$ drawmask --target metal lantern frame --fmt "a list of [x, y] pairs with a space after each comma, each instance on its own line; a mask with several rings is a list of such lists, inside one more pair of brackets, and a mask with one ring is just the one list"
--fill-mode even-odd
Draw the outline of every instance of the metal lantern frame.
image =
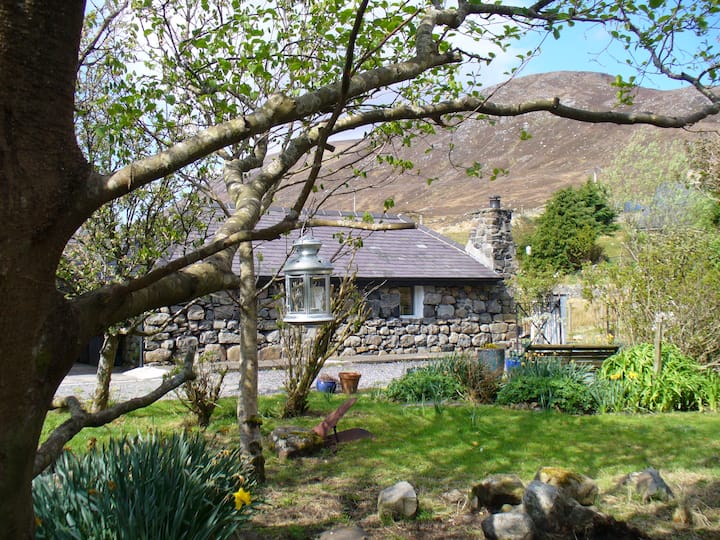
[[330, 299], [330, 280], [333, 268], [331, 263], [321, 258], [318, 253], [323, 243], [310, 236], [303, 237], [293, 243], [293, 250], [283, 268], [285, 276], [285, 309], [284, 322], [292, 324], [312, 325], [321, 324], [333, 320]]

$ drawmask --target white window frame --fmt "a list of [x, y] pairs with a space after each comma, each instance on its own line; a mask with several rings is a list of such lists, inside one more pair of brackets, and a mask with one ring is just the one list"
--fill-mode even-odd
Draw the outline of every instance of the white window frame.
[[419, 319], [423, 318], [424, 310], [424, 287], [420, 285], [409, 286], [412, 290], [412, 302], [413, 314], [401, 315], [400, 316], [401, 319]]

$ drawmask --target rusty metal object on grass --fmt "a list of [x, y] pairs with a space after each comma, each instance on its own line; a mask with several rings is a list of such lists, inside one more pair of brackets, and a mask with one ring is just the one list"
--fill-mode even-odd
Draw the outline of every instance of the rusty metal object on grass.
[[351, 398], [342, 403], [336, 410], [331, 413], [319, 424], [313, 428], [314, 432], [323, 437], [325, 446], [333, 446], [340, 443], [353, 441], [373, 437], [370, 432], [361, 428], [352, 428], [338, 432], [336, 428], [339, 421], [357, 400], [357, 398]]

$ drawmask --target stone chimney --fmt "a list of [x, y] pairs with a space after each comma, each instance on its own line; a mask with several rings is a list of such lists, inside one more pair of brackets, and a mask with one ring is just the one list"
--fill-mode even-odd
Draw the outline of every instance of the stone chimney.
[[516, 257], [516, 250], [512, 235], [511, 226], [512, 210], [501, 208], [500, 196], [490, 196], [490, 207], [473, 212], [474, 225], [465, 249], [467, 253], [474, 257], [486, 266], [504, 276], [514, 274], [517, 268]]

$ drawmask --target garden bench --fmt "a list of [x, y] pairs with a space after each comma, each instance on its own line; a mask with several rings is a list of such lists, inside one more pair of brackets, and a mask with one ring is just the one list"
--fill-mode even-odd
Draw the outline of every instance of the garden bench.
[[323, 437], [326, 446], [333, 446], [343, 442], [348, 442], [373, 437], [370, 432], [361, 428], [352, 428], [338, 432], [336, 428], [339, 421], [357, 400], [357, 398], [351, 398], [342, 403], [336, 410], [331, 413], [319, 424], [313, 428], [314, 432]]
[[600, 368], [604, 360], [618, 352], [620, 346], [614, 345], [565, 344], [530, 344], [526, 351], [536, 356], [550, 356], [558, 358], [565, 362], [573, 361], [578, 364], [590, 365], [594, 369]]

